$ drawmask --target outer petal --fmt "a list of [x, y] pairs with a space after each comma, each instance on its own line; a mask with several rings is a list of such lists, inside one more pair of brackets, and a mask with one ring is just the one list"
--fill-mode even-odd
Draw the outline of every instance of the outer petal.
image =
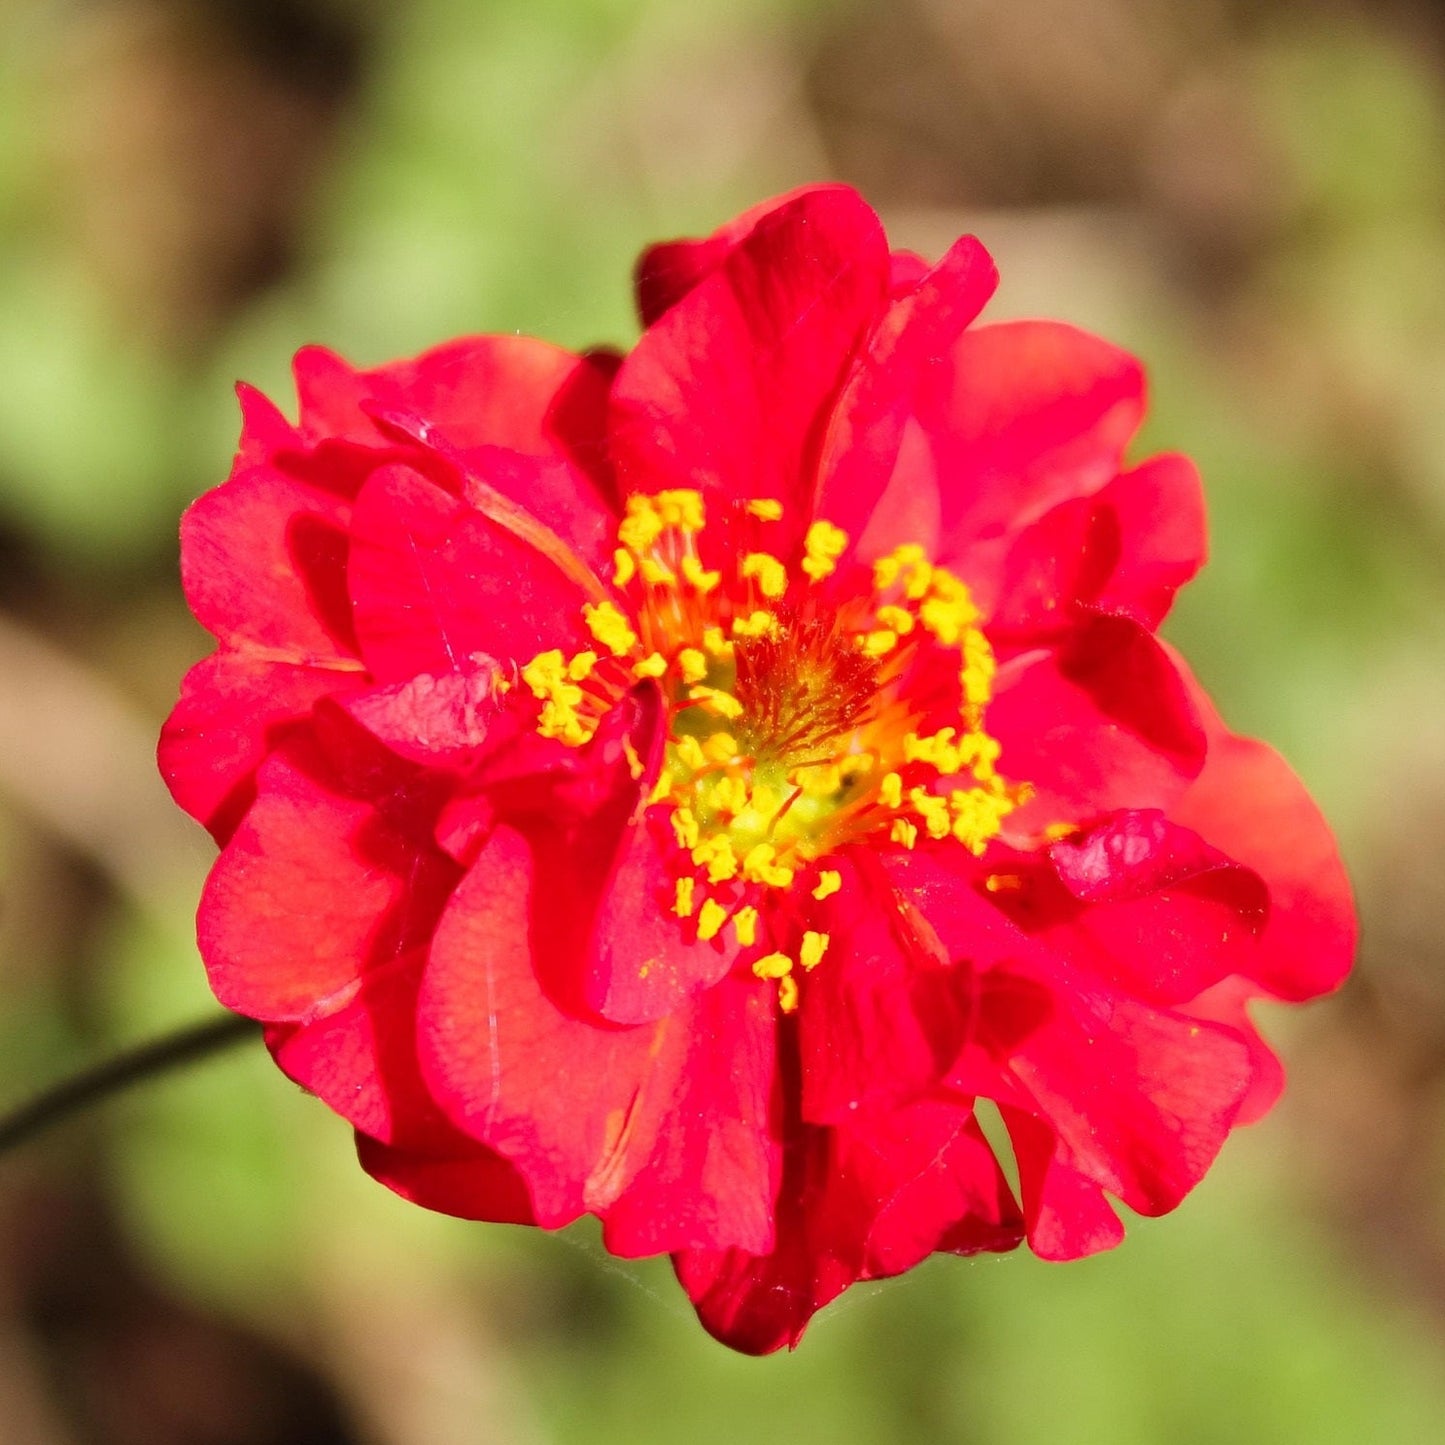
[[535, 1224], [524, 1181], [513, 1166], [492, 1151], [455, 1132], [455, 1145], [449, 1151], [432, 1153], [389, 1146], [358, 1132], [356, 1140], [359, 1161], [366, 1172], [402, 1197], [428, 1209], [468, 1219], [505, 1223]]
[[182, 521], [182, 579], [188, 601], [199, 622], [223, 642], [255, 648], [270, 659], [323, 666], [357, 656], [345, 587], [349, 506], [338, 496], [263, 466], [240, 473], [194, 502]]
[[839, 402], [824, 443], [815, 511], [855, 538], [859, 557], [866, 561], [908, 541], [932, 547], [940, 524], [940, 504], [935, 488], [920, 483], [931, 479], [894, 467], [919, 380], [942, 363], [961, 334], [983, 308], [997, 286], [997, 270], [984, 247], [968, 235], [954, 244], [941, 260], [890, 305], [877, 326]]
[[608, 382], [608, 367], [544, 342], [520, 335], [464, 337], [409, 360], [360, 371], [322, 347], [307, 347], [297, 354], [294, 371], [301, 405], [301, 429], [310, 438], [340, 437], [377, 445], [383, 438], [364, 406], [403, 407], [425, 416], [459, 448], [487, 445], [504, 447], [535, 457], [569, 458], [596, 426], [586, 416], [599, 417]]
[[[761, 993], [751, 987], [741, 996], [721, 985], [693, 1010], [638, 1028], [605, 1027], [571, 1016], [550, 999], [535, 969], [531, 944], [537, 913], [556, 905], [539, 890], [540, 876], [523, 838], [509, 828], [496, 830], [437, 929], [420, 1006], [422, 1062], [433, 1093], [459, 1128], [511, 1159], [526, 1178], [538, 1223], [553, 1228], [589, 1211], [609, 1219], [610, 1247], [644, 1252], [704, 1244], [765, 1249], [771, 1242], [770, 1211], [774, 1161], [766, 1124], [772, 1087], [764, 1020], [736, 1001]], [[647, 1210], [626, 1196], [635, 1187], [640, 1200], [667, 1207]]]
[[667, 487], [696, 488], [715, 501], [767, 495], [785, 502], [795, 524], [806, 521], [820, 432], [859, 346], [875, 323], [887, 299], [888, 252], [878, 219], [853, 192], [837, 187], [810, 191], [767, 215], [717, 268], [647, 330], [619, 372], [612, 392], [611, 451], [621, 489], [652, 492]]
[[1026, 644], [1024, 639], [1045, 639], [1077, 624], [1081, 609], [1126, 617], [1151, 631], [1164, 619], [1177, 589], [1193, 576], [1205, 560], [1206, 544], [1202, 491], [1196, 468], [1182, 456], [1162, 456], [1116, 478], [1095, 494], [1063, 502], [1014, 537], [996, 573], [976, 566], [968, 578], [976, 599], [990, 620], [990, 633]]
[[[258, 775], [258, 797], [215, 864], [203, 894], [198, 919], [198, 938], [214, 992], [226, 1007], [267, 1021], [310, 1021], [344, 1006], [355, 992], [362, 974], [402, 956], [425, 939], [458, 872], [451, 861], [386, 816], [370, 801], [345, 794], [331, 780], [334, 768], [313, 743], [300, 739], [270, 759]], [[402, 813], [404, 799], [391, 812]]]
[[[1139, 1212], [1152, 1215], [1172, 1210], [1204, 1175], [1234, 1123], [1253, 1078], [1250, 1051], [1238, 1033], [1185, 1014], [1156, 1010], [1094, 982], [1057, 960], [1051, 964], [1035, 951], [1024, 966], [993, 969], [982, 981], [978, 1040], [953, 1075], [958, 1087], [995, 1098], [1011, 1120], [1032, 1247], [1046, 1258], [1066, 1258], [1108, 1247], [1123, 1235], [1098, 1192], [1105, 1189]], [[1016, 999], [1047, 999], [1047, 1008], [1033, 1008], [1030, 1029], [1018, 1030]]]
[[915, 398], [915, 418], [930, 443], [931, 463], [942, 497], [940, 560], [968, 577], [967, 556], [973, 545], [1020, 529], [1063, 500], [1095, 491], [1117, 475], [1124, 450], [1137, 428], [1143, 412], [1143, 379], [1138, 362], [1128, 354], [1075, 328], [1052, 322], [1015, 322], [970, 329], [955, 344], [948, 364], [927, 370]]
[[790, 1143], [787, 1170], [779, 1202], [779, 1239], [771, 1253], [684, 1251], [673, 1257], [677, 1274], [709, 1332], [733, 1348], [757, 1355], [797, 1344], [813, 1314], [856, 1280], [889, 1276], [910, 1269], [937, 1248], [952, 1248], [962, 1252], [1013, 1248], [1019, 1241], [1022, 1223], [998, 1166], [966, 1103], [931, 1098], [850, 1128], [803, 1128]]
[[1189, 690], [1176, 671], [1171, 655], [1146, 631], [1124, 618], [1099, 618], [1077, 630], [1055, 651], [1025, 654], [1000, 667], [985, 724], [1002, 745], [1001, 769], [1013, 779], [1031, 784], [1035, 798], [1008, 821], [1012, 833], [1057, 822], [1082, 822], [1119, 807], [1168, 807], [1203, 767], [1206, 743]]
[[163, 726], [158, 753], [159, 768], [176, 801], [224, 844], [251, 800], [253, 775], [270, 751], [278, 746], [290, 725], [305, 717], [318, 699], [364, 685], [365, 675], [358, 670], [311, 667], [258, 659], [249, 651], [221, 650], [191, 668], [183, 682], [180, 700]]
[[1330, 829], [1296, 775], [1271, 747], [1228, 732], [1196, 682], [1189, 680], [1211, 742], [1205, 769], [1172, 811], [1173, 817], [1264, 877], [1270, 891], [1270, 918], [1249, 976], [1266, 991], [1288, 1000], [1303, 1000], [1337, 988], [1348, 972], [1357, 942], [1357, 925], [1351, 888]]
[[705, 238], [668, 241], [647, 247], [639, 257], [634, 276], [638, 309], [644, 326], [651, 326], [669, 309], [680, 301], [700, 282], [719, 268], [734, 248], [747, 237], [763, 218], [791, 203], [816, 192], [835, 189], [829, 186], [808, 185], [767, 200], [749, 208]]
[[432, 1153], [448, 1152], [457, 1136], [425, 1088], [419, 1070], [416, 1041], [416, 1000], [425, 959], [425, 950], [418, 947], [364, 973], [353, 990], [346, 990], [333, 1008], [297, 1025], [273, 1025], [267, 1032], [267, 1043], [282, 1070], [355, 1126], [378, 1141]]

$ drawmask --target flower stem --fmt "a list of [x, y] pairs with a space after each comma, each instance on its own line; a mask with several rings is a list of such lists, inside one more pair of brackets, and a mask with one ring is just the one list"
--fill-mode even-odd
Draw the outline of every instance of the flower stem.
[[248, 1018], [230, 1014], [187, 1027], [135, 1048], [62, 1081], [0, 1117], [0, 1154], [27, 1142], [33, 1135], [98, 1101], [148, 1079], [199, 1060], [259, 1033], [259, 1024]]

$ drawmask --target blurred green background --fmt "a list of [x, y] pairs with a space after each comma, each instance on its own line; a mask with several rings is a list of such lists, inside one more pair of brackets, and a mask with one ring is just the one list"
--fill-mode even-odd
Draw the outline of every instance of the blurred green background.
[[0, 1163], [0, 1440], [6, 1445], [441, 1445], [675, 1441], [1032, 1442], [1436, 1442], [1445, 1438], [1445, 169], [1445, 6], [1428, 0], [619, 0], [6, 0], [0, 15], [0, 1100], [16, 1099], [83, 1060], [211, 1010], [189, 927], [210, 844], [172, 808], [152, 770], [152, 741], [185, 666], [208, 648], [180, 601], [175, 554], [178, 511], [225, 474], [236, 435], [235, 377], [289, 400], [289, 354], [314, 339], [370, 365], [467, 331], [520, 329], [574, 345], [631, 340], [628, 267], [646, 240], [706, 230], [760, 197], [819, 176], [851, 180], [882, 210], [895, 242], [936, 254], [960, 231], [979, 232], [1004, 270], [994, 316], [1047, 313], [1105, 332], [1149, 361], [1155, 402], [1145, 445], [1192, 452], [1209, 483], [1215, 558], [1170, 625], [1232, 722], [1283, 747], [1335, 820], [1360, 893], [1366, 936], [1358, 977], [1338, 999], [1272, 1024], [1292, 1070], [1289, 1096], [1272, 1118], [1232, 1141], [1210, 1178], [1172, 1219], [1136, 1222], [1120, 1252], [1074, 1265], [939, 1259], [901, 1282], [858, 1288], [819, 1319], [795, 1357], [735, 1358], [701, 1333], [664, 1265], [616, 1265], [586, 1228], [552, 1237], [431, 1217], [392, 1198], [355, 1169], [347, 1130], [248, 1049], [116, 1102]]

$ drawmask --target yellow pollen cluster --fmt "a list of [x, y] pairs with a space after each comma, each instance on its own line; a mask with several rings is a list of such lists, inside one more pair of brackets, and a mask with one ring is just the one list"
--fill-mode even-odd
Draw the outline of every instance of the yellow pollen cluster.
[[[998, 773], [999, 745], [981, 727], [994, 678], [994, 658], [967, 586], [914, 545], [901, 546], [872, 562], [872, 593], [841, 595], [860, 571], [837, 572], [850, 538], [830, 521], [814, 521], [793, 548], [769, 546], [768, 530], [785, 517], [782, 503], [762, 496], [736, 504], [721, 543], [708, 542], [705, 499], [691, 489], [629, 496], [613, 556], [614, 599], [584, 605], [581, 620], [595, 646], [566, 657], [559, 649], [541, 653], [522, 668], [521, 677], [539, 703], [536, 731], [573, 748], [587, 745], [610, 708], [641, 683], [659, 687], [667, 713], [668, 739], [646, 803], [676, 847], [670, 912], [703, 943], [735, 947], [754, 976], [774, 982], [783, 1012], [797, 1008], [805, 976], [825, 960], [831, 936], [809, 925], [812, 909], [844, 890], [844, 872], [824, 864], [845, 847], [961, 846], [981, 855], [1028, 791]], [[635, 751], [627, 752], [635, 777], [644, 769]]]

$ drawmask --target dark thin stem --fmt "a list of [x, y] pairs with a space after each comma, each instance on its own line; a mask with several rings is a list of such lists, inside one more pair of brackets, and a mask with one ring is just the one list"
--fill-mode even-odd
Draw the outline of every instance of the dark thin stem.
[[98, 1101], [148, 1079], [199, 1060], [259, 1033], [260, 1026], [253, 1020], [232, 1014], [188, 1027], [138, 1047], [58, 1083], [0, 1118], [0, 1154], [26, 1142], [30, 1137]]

